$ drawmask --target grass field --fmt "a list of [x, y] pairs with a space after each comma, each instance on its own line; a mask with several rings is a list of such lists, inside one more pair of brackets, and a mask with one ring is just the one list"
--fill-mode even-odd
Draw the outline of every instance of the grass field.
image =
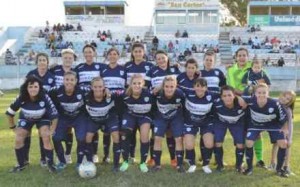
[[[292, 151], [292, 155], [291, 169], [296, 175], [286, 179], [278, 177], [272, 172], [255, 167], [253, 176], [244, 176], [236, 173], [234, 170], [235, 155], [231, 137], [227, 135], [224, 146], [224, 161], [229, 164], [223, 173], [219, 173], [215, 172], [209, 175], [204, 174], [201, 169], [201, 166], [198, 162], [198, 168], [196, 172], [192, 174], [180, 174], [169, 166], [169, 155], [165, 146], [164, 148], [162, 161], [163, 165], [163, 171], [156, 173], [150, 173], [142, 174], [138, 169], [138, 164], [130, 166], [128, 172], [115, 174], [111, 172], [112, 165], [97, 164], [98, 172], [96, 178], [89, 180], [81, 179], [76, 172], [74, 164], [68, 166], [62, 173], [54, 174], [50, 174], [46, 169], [39, 166], [39, 151], [38, 147], [37, 131], [34, 130], [30, 156], [30, 166], [23, 172], [15, 174], [8, 173], [8, 170], [15, 165], [16, 161], [14, 153], [14, 133], [8, 127], [4, 113], [11, 101], [15, 98], [17, 91], [5, 92], [5, 97], [0, 98], [0, 187], [15, 186], [20, 186], [24, 187], [29, 186], [118, 186], [158, 186], [211, 186], [215, 187], [220, 186], [224, 187], [229, 186], [261, 186], [265, 187], [270, 186], [300, 186], [300, 120], [300, 98], [298, 98], [296, 106], [294, 123], [295, 127]], [[264, 133], [264, 161], [269, 164], [270, 156], [270, 151], [271, 147], [267, 133]], [[102, 147], [100, 144], [99, 155], [101, 159]], [[137, 148], [137, 158], [139, 158], [139, 152]], [[77, 157], [73, 154], [73, 162]], [[73, 146], [73, 153], [75, 152], [75, 146]], [[197, 153], [199, 153], [199, 149], [197, 145]], [[212, 164], [211, 168], [216, 168]]]

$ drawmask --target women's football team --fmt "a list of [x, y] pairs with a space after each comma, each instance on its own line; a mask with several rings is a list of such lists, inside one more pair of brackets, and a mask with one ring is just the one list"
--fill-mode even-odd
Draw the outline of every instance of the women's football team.
[[[93, 46], [89, 45], [84, 46], [83, 52], [85, 63], [80, 64], [73, 69], [74, 51], [68, 48], [62, 51], [62, 64], [49, 68], [49, 59], [46, 53], [38, 53], [36, 61], [37, 68], [29, 73], [20, 89], [20, 94], [7, 110], [9, 128], [15, 130], [15, 153], [17, 160], [17, 164], [10, 172], [21, 172], [29, 165], [29, 155], [31, 140], [31, 129], [35, 124], [38, 129], [40, 139], [41, 167], [47, 167], [50, 172], [62, 171], [68, 164], [72, 163], [71, 152], [74, 130], [77, 143], [77, 169], [85, 157], [88, 162], [98, 163], [98, 153], [99, 130], [103, 131], [103, 149], [104, 155], [103, 162], [109, 162], [109, 151], [112, 137], [113, 147], [113, 172], [124, 171], [128, 170], [130, 163], [135, 161], [136, 131], [140, 133], [140, 161], [139, 168], [141, 172], [157, 172], [161, 170], [162, 141], [165, 135], [170, 156], [171, 164], [179, 172], [195, 173], [196, 169], [195, 139], [198, 133], [200, 134], [200, 148], [202, 163], [202, 169], [206, 174], [213, 173], [209, 165], [213, 153], [217, 166], [216, 171], [222, 172], [224, 168], [223, 153], [223, 143], [228, 129], [233, 139], [236, 160], [235, 165], [236, 171], [250, 176], [253, 171], [254, 148], [259, 165], [263, 164], [261, 153], [261, 132], [267, 131], [273, 144], [272, 157], [270, 166], [280, 177], [288, 177], [290, 173], [290, 164], [293, 124], [293, 111], [296, 98], [296, 94], [292, 91], [284, 91], [277, 100], [269, 97], [270, 80], [262, 69], [262, 65], [260, 61], [254, 59], [253, 63], [248, 60], [248, 51], [241, 47], [236, 53], [236, 63], [227, 69], [227, 79], [222, 71], [214, 67], [216, 56], [213, 52], [206, 52], [203, 59], [204, 70], [199, 70], [197, 61], [192, 58], [187, 60], [185, 66], [186, 71], [181, 73], [177, 65], [172, 65], [166, 52], [158, 50], [155, 54], [155, 66], [144, 59], [145, 52], [143, 44], [135, 43], [132, 47], [131, 61], [122, 66], [117, 64], [120, 56], [118, 49], [112, 48], [107, 52], [106, 63], [94, 63], [95, 50]], [[14, 116], [20, 108], [19, 121], [15, 122]], [[54, 165], [53, 148], [59, 162]], [[247, 164], [247, 168], [242, 167], [244, 159]], [[184, 168], [184, 159], [187, 163], [189, 168]], [[65, 142], [65, 151], [62, 142]], [[119, 164], [121, 156], [123, 161]]]

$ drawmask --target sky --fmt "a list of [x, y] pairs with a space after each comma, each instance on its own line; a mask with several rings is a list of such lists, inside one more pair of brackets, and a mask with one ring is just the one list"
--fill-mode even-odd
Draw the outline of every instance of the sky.
[[[49, 19], [50, 25], [60, 22], [65, 22], [64, 9], [63, 4], [64, 0], [0, 0], [0, 27], [15, 26], [44, 26], [46, 21]], [[128, 5], [128, 9], [127, 13], [128, 21], [127, 20], [128, 25], [150, 25], [152, 14], [153, 16], [154, 0], [127, 0]], [[140, 16], [143, 15], [143, 18]]]

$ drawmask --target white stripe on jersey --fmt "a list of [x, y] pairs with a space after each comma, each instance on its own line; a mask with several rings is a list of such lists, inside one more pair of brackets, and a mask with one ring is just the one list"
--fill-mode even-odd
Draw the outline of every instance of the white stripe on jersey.
[[256, 112], [251, 109], [250, 108], [251, 113], [251, 117], [255, 122], [262, 123], [270, 122], [276, 118], [276, 114], [272, 114], [266, 115], [268, 114], [263, 114]]
[[188, 111], [193, 114], [198, 115], [205, 115], [210, 112], [212, 107], [213, 103], [203, 104], [196, 104], [191, 102], [187, 99], [186, 98], [185, 106]]
[[100, 107], [93, 107], [86, 105], [86, 109], [90, 116], [93, 117], [102, 117], [106, 116], [111, 108], [114, 107], [114, 102], [111, 102], [110, 104], [104, 107], [98, 108]]
[[82, 71], [78, 73], [79, 77], [79, 83], [88, 82], [89, 82], [95, 77], [101, 76], [100, 75], [100, 71]]
[[63, 85], [63, 76], [55, 76], [55, 82], [56, 86], [59, 86]]
[[61, 105], [65, 111], [69, 112], [73, 112], [75, 111], [83, 105], [83, 104], [82, 100], [81, 102], [71, 103], [67, 103], [61, 102]]
[[151, 84], [152, 88], [156, 88], [161, 86], [163, 81], [166, 76], [158, 76], [160, 77], [155, 77], [151, 79]]
[[230, 124], [234, 124], [238, 122], [238, 121], [244, 114], [244, 112], [242, 113], [237, 116], [228, 116], [222, 115], [218, 113], [219, 119], [221, 121], [226, 122]]
[[219, 83], [220, 81], [218, 77], [212, 76], [211, 77], [209, 76], [207, 77], [202, 77], [205, 78], [207, 81], [207, 86], [210, 87], [217, 87], [218, 88], [219, 87]]
[[46, 109], [44, 107], [43, 109], [37, 110], [33, 110], [21, 109], [22, 112], [25, 118], [32, 119], [38, 119], [42, 118], [45, 113], [46, 113]]
[[135, 113], [140, 114], [144, 114], [150, 112], [151, 110], [152, 105], [150, 104], [127, 104], [128, 110], [133, 111]]
[[15, 111], [9, 107], [7, 110], [8, 113], [12, 115], [15, 115], [16, 111]]
[[110, 88], [108, 89], [115, 88], [125, 88], [125, 80], [123, 78], [117, 77], [105, 77], [103, 78], [105, 85], [105, 87]]
[[49, 91], [51, 88], [51, 86], [49, 85], [43, 85], [43, 88], [47, 91]]
[[149, 78], [146, 77], [146, 73], [127, 73], [127, 83], [129, 86], [132, 77], [134, 74], [138, 74], [142, 75], [142, 76], [145, 80], [149, 80], [150, 82]]
[[175, 110], [181, 105], [179, 104], [161, 104], [158, 102], [157, 101], [157, 105], [159, 112], [162, 112], [160, 113], [165, 114], [169, 112], [170, 111]]

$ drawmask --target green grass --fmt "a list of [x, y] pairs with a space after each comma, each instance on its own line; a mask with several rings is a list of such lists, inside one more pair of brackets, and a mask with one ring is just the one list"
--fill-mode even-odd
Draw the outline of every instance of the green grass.
[[[220, 186], [266, 186], [300, 186], [300, 166], [299, 162], [300, 150], [300, 99], [299, 97], [296, 106], [294, 123], [295, 127], [292, 154], [291, 166], [292, 170], [296, 175], [286, 179], [278, 177], [273, 173], [256, 167], [252, 176], [243, 176], [235, 172], [233, 168], [235, 160], [234, 150], [231, 137], [227, 135], [224, 146], [224, 161], [230, 165], [226, 167], [225, 172], [221, 173], [214, 172], [212, 175], [206, 175], [202, 172], [200, 163], [195, 174], [179, 174], [169, 166], [169, 155], [165, 146], [164, 148], [162, 161], [163, 165], [163, 171], [156, 173], [150, 173], [142, 174], [138, 169], [138, 164], [130, 166], [128, 172], [115, 174], [111, 172], [112, 165], [97, 164], [98, 172], [96, 178], [89, 180], [81, 179], [76, 172], [74, 164], [68, 166], [62, 173], [56, 174], [50, 174], [46, 169], [39, 167], [39, 149], [37, 135], [37, 131], [34, 130], [30, 156], [30, 166], [23, 172], [15, 174], [8, 173], [8, 170], [15, 165], [14, 144], [14, 132], [8, 128], [7, 122], [4, 113], [7, 108], [16, 95], [16, 91], [5, 92], [5, 97], [0, 98], [0, 186], [31, 186], [108, 186], [197, 186], [211, 186], [215, 187]], [[270, 151], [271, 147], [267, 133], [264, 133], [264, 160], [269, 164], [270, 156]], [[102, 154], [102, 145], [100, 145], [99, 153], [100, 159]], [[73, 160], [76, 160], [74, 145], [73, 150]], [[197, 155], [199, 155], [199, 150], [197, 145]], [[137, 150], [137, 158], [139, 158], [139, 154]], [[213, 164], [211, 167], [214, 168]]]

